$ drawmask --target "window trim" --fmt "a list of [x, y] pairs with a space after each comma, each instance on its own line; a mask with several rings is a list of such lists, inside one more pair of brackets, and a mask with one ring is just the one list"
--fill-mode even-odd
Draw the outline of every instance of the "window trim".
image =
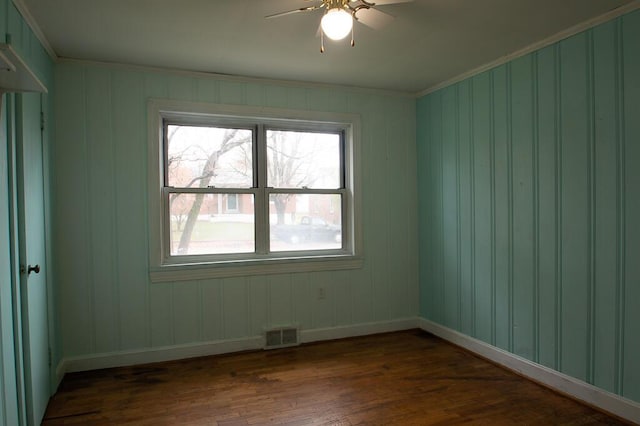
[[[361, 209], [360, 144], [360, 118], [359, 114], [295, 110], [276, 108], [200, 103], [151, 98], [148, 102], [148, 207], [149, 274], [152, 282], [166, 282], [240, 276], [351, 269], [361, 268], [363, 264], [363, 239]], [[163, 120], [179, 119], [183, 123], [202, 124], [202, 117], [211, 117], [218, 124], [227, 122], [234, 125], [261, 120], [266, 125], [295, 130], [298, 121], [301, 130], [317, 129], [322, 130], [330, 126], [344, 128], [344, 178], [346, 199], [343, 204], [346, 211], [343, 232], [351, 238], [340, 253], [319, 251], [291, 252], [278, 252], [246, 258], [246, 254], [213, 261], [204, 261], [188, 256], [180, 257], [181, 263], [166, 258], [163, 226], [166, 220], [166, 211], [163, 207], [164, 161]], [[263, 215], [256, 215], [257, 220], [267, 220]]]

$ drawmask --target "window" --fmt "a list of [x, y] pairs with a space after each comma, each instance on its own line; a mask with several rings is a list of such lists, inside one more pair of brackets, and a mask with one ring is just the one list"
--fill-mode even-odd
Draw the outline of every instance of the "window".
[[359, 255], [360, 223], [358, 216], [356, 159], [358, 116], [274, 110], [151, 101], [149, 110], [150, 152], [149, 204], [151, 277], [153, 281], [291, 271], [353, 268], [362, 265]]

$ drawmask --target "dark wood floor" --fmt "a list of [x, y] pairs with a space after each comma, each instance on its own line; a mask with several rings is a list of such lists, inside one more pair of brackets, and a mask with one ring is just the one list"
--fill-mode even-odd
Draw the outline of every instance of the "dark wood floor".
[[408, 331], [312, 344], [294, 348], [217, 356], [132, 367], [68, 374], [50, 403], [43, 424], [47, 426], [67, 424], [96, 425], [249, 425], [276, 424], [299, 425], [348, 425], [359, 424], [394, 425], [471, 424], [510, 425], [517, 424], [614, 425], [623, 423], [515, 375], [422, 331]]

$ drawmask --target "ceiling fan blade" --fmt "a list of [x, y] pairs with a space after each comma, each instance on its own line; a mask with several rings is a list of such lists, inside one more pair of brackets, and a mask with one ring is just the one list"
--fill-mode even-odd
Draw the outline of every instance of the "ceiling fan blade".
[[300, 8], [284, 12], [282, 12], [265, 16], [266, 19], [274, 18], [291, 14], [302, 12], [311, 11], [316, 10], [322, 7], [322, 5], [318, 6], [312, 6]]
[[367, 9], [360, 9], [355, 15], [357, 21], [374, 29], [378, 29], [382, 28], [388, 24], [395, 19], [392, 15], [373, 8]]
[[360, 0], [353, 0], [348, 3], [353, 8], [357, 8], [357, 6], [375, 6], [395, 4], [400, 3], [406, 3], [415, 1], [413, 0], [364, 0], [366, 1]]
[[413, 2], [413, 0], [374, 0], [376, 1], [371, 1], [375, 6], [392, 4], [403, 3]]

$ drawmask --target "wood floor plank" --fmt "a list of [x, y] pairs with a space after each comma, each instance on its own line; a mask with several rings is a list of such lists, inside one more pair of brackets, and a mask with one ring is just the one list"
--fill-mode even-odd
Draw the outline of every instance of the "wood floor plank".
[[621, 425], [625, 423], [529, 381], [420, 330], [407, 331], [310, 344], [294, 348], [232, 354], [129, 367], [68, 374], [49, 404], [43, 425], [265, 425], [398, 425], [505, 424]]

